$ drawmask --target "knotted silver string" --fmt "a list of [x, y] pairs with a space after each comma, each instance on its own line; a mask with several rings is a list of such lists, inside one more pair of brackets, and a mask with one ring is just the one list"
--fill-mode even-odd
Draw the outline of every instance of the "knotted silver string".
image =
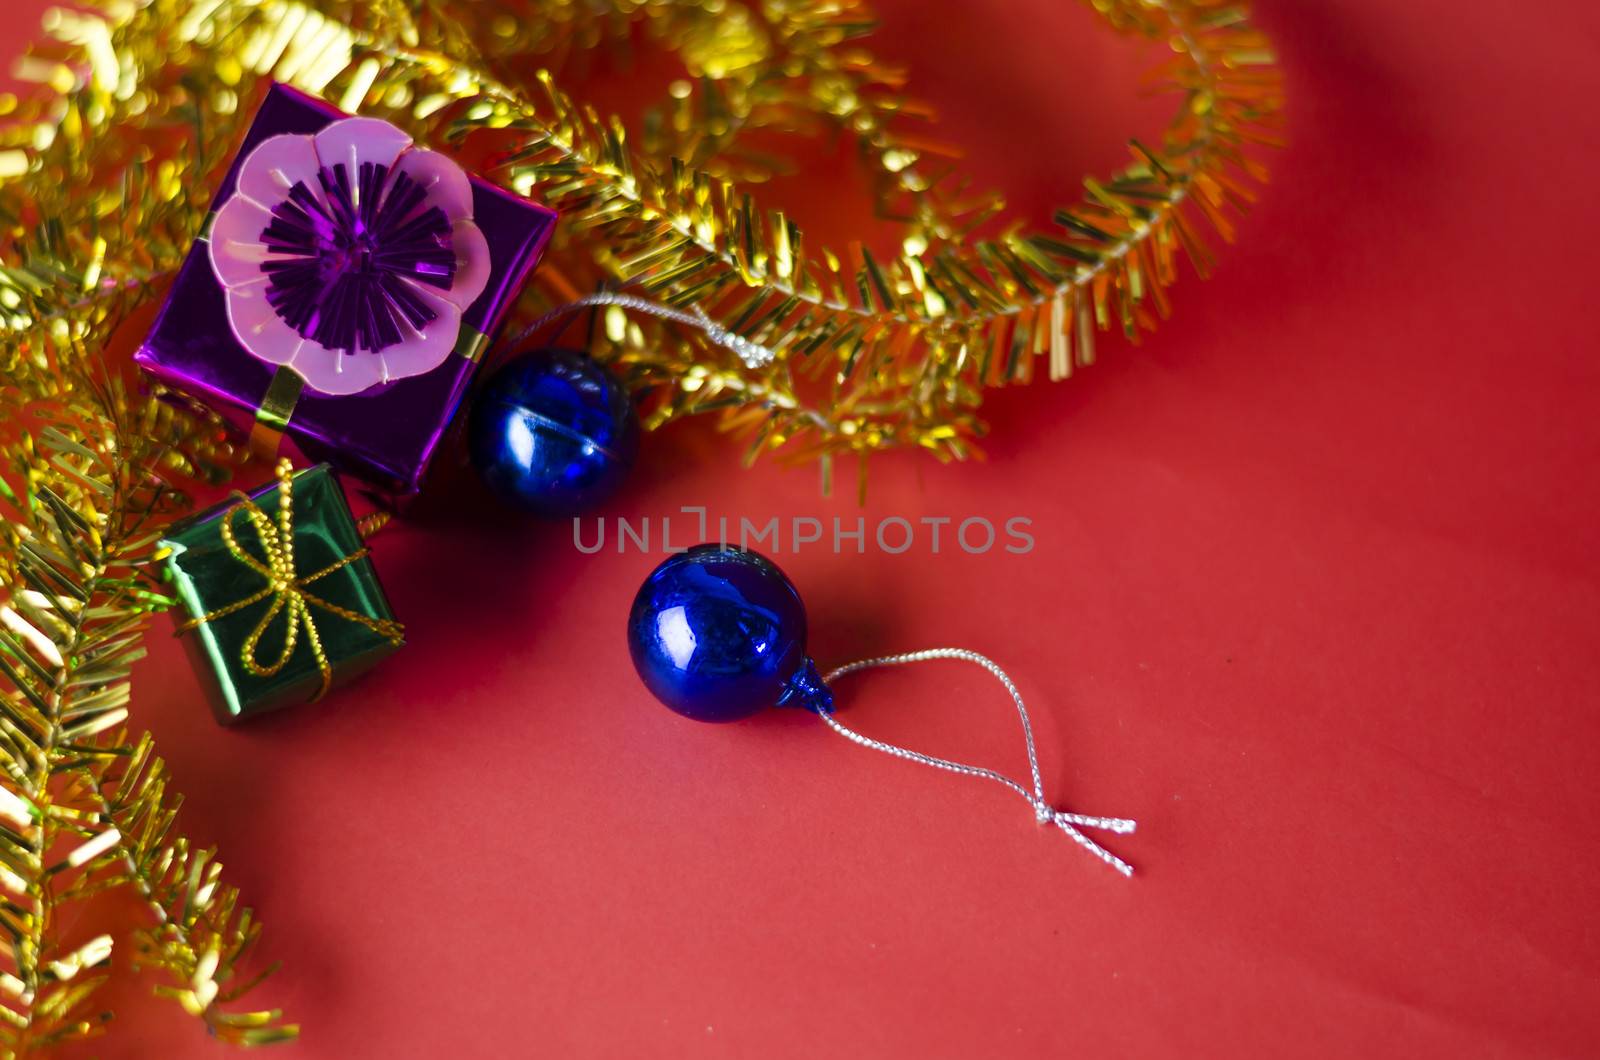
[[617, 292], [601, 291], [556, 307], [528, 325], [513, 339], [512, 348], [518, 348], [530, 337], [549, 324], [587, 307], [616, 306], [700, 330], [711, 342], [734, 352], [749, 369], [763, 368], [776, 358], [775, 352], [724, 327], [712, 319], [698, 305], [687, 311], [637, 296]]
[[1079, 828], [1097, 829], [1120, 834], [1132, 833], [1137, 825], [1132, 820], [1089, 816], [1055, 810], [1046, 800], [1030, 720], [1019, 691], [1001, 668], [985, 656], [966, 649], [942, 648], [861, 660], [838, 667], [824, 676], [824, 682], [830, 685], [839, 677], [865, 669], [902, 665], [938, 659], [955, 659], [971, 662], [990, 672], [1009, 692], [1016, 706], [1024, 734], [1033, 788], [1031, 792], [1012, 778], [986, 768], [959, 763], [913, 751], [867, 737], [843, 725], [830, 712], [818, 712], [823, 721], [836, 732], [859, 745], [910, 761], [959, 774], [991, 780], [1016, 792], [1033, 807], [1036, 819], [1041, 825], [1053, 824], [1081, 846], [1123, 875], [1131, 877], [1133, 868], [1085, 835]]

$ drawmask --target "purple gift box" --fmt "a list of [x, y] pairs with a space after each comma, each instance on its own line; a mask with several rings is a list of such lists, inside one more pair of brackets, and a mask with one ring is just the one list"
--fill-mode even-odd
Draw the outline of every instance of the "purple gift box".
[[556, 213], [461, 171], [448, 157], [415, 147], [403, 132], [377, 119], [348, 117], [331, 105], [276, 83], [268, 91], [213, 202], [205, 227], [188, 254], [154, 326], [134, 358], [154, 379], [218, 411], [268, 449], [286, 433], [312, 460], [326, 461], [383, 490], [402, 496], [414, 493], [493, 333], [541, 256], [556, 223]]

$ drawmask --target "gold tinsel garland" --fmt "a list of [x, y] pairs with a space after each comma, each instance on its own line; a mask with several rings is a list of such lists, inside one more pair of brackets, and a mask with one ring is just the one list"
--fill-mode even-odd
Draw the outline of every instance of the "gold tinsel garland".
[[[642, 290], [672, 305], [698, 305], [729, 329], [779, 353], [773, 365], [750, 369], [725, 350], [613, 312], [608, 354], [630, 367], [637, 387], [654, 392], [651, 426], [688, 414], [728, 409], [728, 424], [751, 429], [751, 454], [786, 447], [794, 460], [914, 444], [946, 457], [963, 457], [982, 427], [976, 413], [985, 387], [1030, 379], [1038, 356], [1058, 380], [1094, 361], [1097, 332], [1115, 329], [1132, 338], [1165, 315], [1180, 256], [1203, 273], [1211, 264], [1201, 228], [1232, 238], [1229, 210], [1247, 204], [1263, 171], [1248, 149], [1274, 140], [1281, 99], [1270, 49], [1238, 4], [1214, 0], [1099, 0], [1093, 5], [1117, 30], [1166, 39], [1175, 54], [1152, 78], [1181, 101], [1161, 146], [1133, 143], [1134, 164], [1107, 180], [1086, 179], [1084, 199], [1057, 212], [1051, 232], [1011, 227], [994, 240], [964, 238], [998, 200], [942, 194], [946, 167], [927, 158], [922, 138], [896, 131], [894, 119], [908, 111], [897, 78], [855, 45], [866, 14], [859, 3], [766, 2], [759, 12], [730, 3], [482, 1], [466, 7], [426, 0], [307, 4], [293, 0], [201, 0], [183, 5], [125, 3], [120, 23], [62, 16], [60, 28], [78, 47], [38, 73], [70, 90], [59, 121], [17, 123], [15, 140], [99, 130], [122, 161], [94, 169], [92, 183], [133, 175], [149, 161], [183, 186], [185, 232], [138, 255], [170, 270], [199, 220], [211, 158], [157, 154], [149, 136], [179, 121], [231, 132], [263, 73], [291, 80], [351, 109], [390, 119], [428, 143], [486, 135], [515, 147], [492, 175], [561, 209], [565, 225], [545, 283], [567, 276], [569, 294], [601, 279]], [[805, 245], [798, 224], [723, 176], [755, 174], [735, 156], [741, 131], [812, 123], [822, 117], [861, 136], [885, 204], [907, 220], [901, 251], [881, 262], [864, 244], [839, 252]], [[683, 108], [658, 117], [644, 141], [672, 157], [632, 150], [623, 128], [567, 96], [527, 61], [593, 45], [636, 21], [688, 57], [704, 88], [678, 94], [711, 118], [689, 121]], [[139, 262], [106, 257], [104, 279], [148, 279]], [[225, 155], [230, 137], [212, 134], [200, 143]], [[16, 165], [39, 173], [25, 148]]]
[[274, 1011], [237, 1012], [232, 1005], [254, 982], [235, 978], [236, 966], [252, 947], [260, 929], [221, 876], [212, 850], [196, 850], [173, 827], [180, 798], [168, 789], [166, 766], [154, 754], [149, 734], [134, 738], [127, 729], [130, 667], [142, 654], [149, 615], [170, 605], [143, 575], [161, 532], [186, 506], [173, 482], [213, 473], [215, 424], [187, 419], [153, 400], [130, 397], [119, 383], [64, 366], [65, 355], [91, 358], [89, 349], [67, 345], [50, 350], [51, 372], [60, 390], [40, 399], [10, 385], [0, 389], [0, 412], [13, 427], [0, 473], [0, 507], [5, 513], [4, 594], [0, 601], [0, 888], [0, 925], [8, 946], [0, 983], [0, 1040], [8, 1057], [97, 1033], [102, 1019], [87, 1014], [114, 945], [111, 936], [76, 937], [60, 911], [111, 889], [132, 890], [147, 908], [145, 921], [130, 930], [137, 964], [160, 975], [156, 991], [177, 1001], [225, 1041], [251, 1045], [294, 1035]]
[[[1094, 360], [1096, 333], [1116, 329], [1133, 338], [1164, 314], [1180, 255], [1208, 267], [1201, 226], [1231, 238], [1228, 210], [1245, 204], [1263, 173], [1247, 151], [1271, 140], [1281, 101], [1270, 50], [1240, 4], [1213, 0], [1093, 0], [1093, 8], [1117, 31], [1167, 40], [1174, 53], [1153, 80], [1178, 95], [1179, 109], [1160, 146], [1133, 145], [1134, 163], [1055, 215], [1055, 230], [970, 238], [1001, 206], [998, 194], [972, 194], [949, 174], [948, 158], [915, 124], [927, 113], [904, 95], [904, 77], [862, 48], [872, 17], [861, 0], [217, 0], [100, 0], [94, 13], [56, 11], [20, 72], [51, 90], [23, 102], [0, 96], [0, 216], [9, 231], [0, 266], [0, 509], [0, 902], [0, 1049], [7, 1057], [101, 1031], [90, 1004], [113, 941], [70, 936], [57, 910], [111, 888], [131, 889], [150, 912], [133, 934], [137, 963], [163, 977], [159, 988], [227, 1040], [248, 1045], [294, 1034], [275, 1012], [236, 1012], [234, 1004], [254, 983], [238, 966], [260, 929], [205, 853], [173, 830], [177, 800], [148, 740], [127, 730], [128, 678], [151, 613], [170, 605], [146, 571], [155, 537], [187, 507], [186, 483], [227, 479], [242, 458], [216, 422], [133, 395], [107, 348], [114, 331], [159, 296], [187, 250], [263, 77], [291, 81], [344, 107], [396, 121], [423, 142], [487, 142], [501, 155], [489, 175], [563, 210], [562, 237], [519, 310], [524, 320], [599, 284], [630, 287], [677, 306], [699, 306], [729, 329], [778, 353], [770, 367], [749, 368], [724, 348], [613, 306], [597, 341], [647, 396], [651, 424], [716, 410], [728, 428], [748, 432], [749, 455], [776, 450], [797, 461], [913, 444], [948, 459], [969, 453], [985, 388], [1033, 377], [1037, 357], [1057, 379]], [[830, 128], [855, 137], [883, 215], [901, 225], [899, 252], [880, 259], [862, 245], [838, 254], [806, 244], [795, 221], [757, 203], [753, 189], [785, 166], [755, 145], [772, 133], [809, 134]], [[644, 116], [636, 137], [563, 93], [551, 76], [604, 46], [626, 50], [644, 44], [674, 51], [687, 71]]]

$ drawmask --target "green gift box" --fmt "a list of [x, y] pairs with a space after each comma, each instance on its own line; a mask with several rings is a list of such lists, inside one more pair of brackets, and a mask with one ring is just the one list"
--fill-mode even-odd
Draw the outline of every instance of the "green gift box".
[[297, 473], [283, 460], [276, 481], [247, 495], [241, 494], [174, 527], [160, 545], [166, 577], [188, 618], [178, 626], [198, 669], [205, 674], [213, 709], [221, 723], [229, 724], [294, 703], [317, 699], [332, 687], [364, 671], [403, 644], [403, 629], [393, 616], [341, 487], [326, 463]]

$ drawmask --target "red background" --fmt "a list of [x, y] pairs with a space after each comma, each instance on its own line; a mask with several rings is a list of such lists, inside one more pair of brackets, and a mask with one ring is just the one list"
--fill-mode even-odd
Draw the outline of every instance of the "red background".
[[[1031, 517], [1033, 554], [836, 555], [823, 546], [777, 557], [808, 598], [820, 661], [948, 643], [986, 651], [1013, 672], [1033, 708], [1049, 792], [1064, 807], [1139, 819], [1139, 833], [1109, 841], [1141, 871], [1128, 882], [1033, 823], [1028, 807], [1001, 790], [859, 751], [797, 713], [721, 728], [684, 722], [647, 699], [627, 663], [623, 616], [654, 556], [575, 553], [568, 527], [495, 521], [464, 484], [461, 515], [436, 514], [381, 538], [378, 561], [412, 643], [378, 672], [326, 704], [232, 732], [214, 726], [176, 643], [159, 635], [136, 683], [136, 704], [189, 796], [184, 826], [222, 857], [268, 925], [263, 949], [286, 966], [261, 992], [305, 1024], [286, 1057], [906, 1055], [1571, 1057], [1600, 1055], [1597, 808], [1600, 396], [1591, 325], [1600, 24], [1592, 5], [1263, 1], [1288, 78], [1292, 144], [1213, 282], [1180, 284], [1174, 321], [1139, 350], [1112, 341], [1091, 373], [995, 396], [989, 462], [947, 467], [904, 456], [875, 463], [869, 507], [819, 497], [810, 473], [739, 469], [735, 450], [698, 425], [653, 436], [629, 489], [606, 514], [659, 519], [687, 502], [730, 515]], [[885, 0], [883, 50], [908, 61], [981, 177], [1040, 219], [1087, 167], [1108, 168], [1151, 112], [1130, 91], [1151, 56], [1052, 0], [941, 5]], [[855, 679], [844, 691], [852, 723], [885, 738], [1022, 771], [1020, 737], [1002, 692], [973, 668], [935, 665]], [[91, 1051], [106, 1056], [212, 1057], [222, 1051], [177, 1009], [116, 986], [117, 1033]], [[12, 0], [4, 21], [17, 49], [41, 3]], [[787, 192], [825, 214], [828, 188]]]

